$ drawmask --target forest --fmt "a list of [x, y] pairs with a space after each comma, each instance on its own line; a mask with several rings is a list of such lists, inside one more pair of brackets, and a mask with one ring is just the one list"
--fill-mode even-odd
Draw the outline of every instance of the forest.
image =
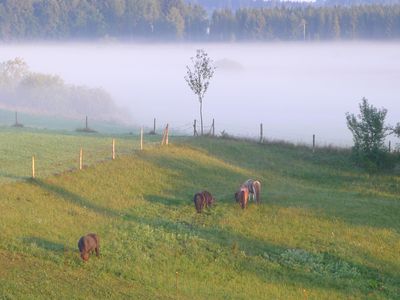
[[268, 5], [251, 7], [233, 6], [226, 8], [210, 7], [206, 1], [186, 2], [182, 0], [108, 0], [102, 1], [80, 0], [76, 1], [58, 0], [26, 0], [22, 1], [0, 0], [0, 40], [5, 41], [76, 40], [139, 40], [216, 41], [247, 41], [304, 40], [398, 39], [400, 35], [400, 5], [390, 1], [373, 4], [363, 1], [355, 5], [345, 5], [351, 0], [328, 0], [324, 6], [319, 2], [308, 4], [272, 2]]

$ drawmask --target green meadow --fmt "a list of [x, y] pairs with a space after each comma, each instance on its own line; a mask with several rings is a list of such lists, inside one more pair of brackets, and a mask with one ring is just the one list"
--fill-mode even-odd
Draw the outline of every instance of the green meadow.
[[[111, 135], [92, 135], [34, 130], [1, 129], [0, 153], [0, 299], [89, 299], [93, 298], [138, 299], [400, 299], [400, 177], [394, 174], [368, 174], [351, 164], [349, 150], [319, 149], [314, 154], [306, 147], [275, 143], [259, 144], [246, 141], [210, 138], [171, 137], [169, 146], [160, 147], [155, 140], [140, 152], [137, 136], [116, 136], [121, 152], [114, 161], [110, 159]], [[234, 202], [233, 195], [238, 186], [249, 178], [259, 179], [262, 184], [262, 205], [251, 203], [244, 211]], [[80, 259], [77, 244], [79, 237], [90, 232], [96, 232], [101, 238], [100, 257], [92, 256], [86, 264]], [[196, 214], [192, 200], [194, 192], [208, 189], [217, 199], [215, 206], [201, 214]], [[80, 146], [97, 153], [81, 172], [76, 167]], [[29, 179], [31, 153], [37, 154], [37, 179]]]

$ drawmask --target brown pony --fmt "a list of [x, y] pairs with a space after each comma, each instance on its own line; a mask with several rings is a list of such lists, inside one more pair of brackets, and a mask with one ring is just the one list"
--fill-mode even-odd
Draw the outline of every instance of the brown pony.
[[81, 237], [78, 243], [78, 247], [79, 249], [81, 258], [86, 262], [89, 258], [89, 254], [93, 252], [94, 251], [96, 252], [96, 256], [99, 256], [99, 249], [100, 247], [99, 242], [99, 238], [96, 234], [92, 233], [91, 233]]
[[239, 190], [235, 194], [236, 203], [237, 201], [240, 205], [242, 209], [246, 208], [248, 203], [249, 194], [249, 190], [247, 186], [243, 185], [242, 185]]
[[259, 181], [251, 179], [249, 179], [242, 185], [244, 185], [248, 188], [249, 192], [249, 196], [252, 196], [254, 202], [255, 200], [257, 204], [261, 203], [260, 195], [261, 191], [261, 184]]
[[201, 213], [204, 207], [204, 206], [209, 207], [211, 207], [215, 201], [214, 197], [207, 191], [203, 191], [195, 194], [193, 199], [197, 213]]

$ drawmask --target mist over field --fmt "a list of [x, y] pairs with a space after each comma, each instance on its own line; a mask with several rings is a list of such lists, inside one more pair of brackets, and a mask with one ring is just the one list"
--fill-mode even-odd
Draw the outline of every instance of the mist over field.
[[204, 114], [206, 127], [215, 117], [217, 134], [223, 130], [231, 134], [250, 136], [258, 136], [259, 124], [264, 123], [264, 134], [267, 138], [282, 139], [298, 142], [311, 142], [311, 136], [315, 133], [320, 144], [351, 145], [351, 135], [346, 126], [345, 112], [357, 112], [361, 98], [366, 97], [374, 106], [388, 108], [388, 123], [393, 124], [400, 121], [399, 99], [400, 91], [400, 43], [390, 42], [375, 43], [369, 42], [357, 42], [330, 43], [315, 43], [187, 44], [143, 44], [103, 43], [17, 44], [0, 46], [0, 62], [20, 57], [25, 60], [33, 72], [38, 72], [59, 75], [66, 83], [91, 87], [101, 87], [110, 94], [116, 103], [130, 113], [132, 122], [137, 125], [152, 126], [153, 116], [157, 118], [159, 126], [168, 122], [173, 129], [191, 132], [193, 119], [199, 119], [198, 102], [184, 80], [185, 68], [198, 48], [206, 50], [215, 62], [217, 69], [204, 100]]

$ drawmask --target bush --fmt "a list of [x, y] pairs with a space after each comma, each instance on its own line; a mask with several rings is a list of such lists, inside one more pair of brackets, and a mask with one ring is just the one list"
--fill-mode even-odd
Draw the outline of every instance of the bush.
[[385, 137], [389, 134], [390, 128], [385, 125], [385, 119], [388, 111], [384, 108], [378, 109], [368, 103], [367, 99], [363, 98], [360, 106], [360, 112], [356, 117], [354, 114], [346, 113], [347, 125], [353, 135], [354, 146], [352, 147], [354, 160], [360, 165], [370, 171], [376, 171], [382, 169], [393, 167], [394, 162], [392, 160], [384, 143]]

